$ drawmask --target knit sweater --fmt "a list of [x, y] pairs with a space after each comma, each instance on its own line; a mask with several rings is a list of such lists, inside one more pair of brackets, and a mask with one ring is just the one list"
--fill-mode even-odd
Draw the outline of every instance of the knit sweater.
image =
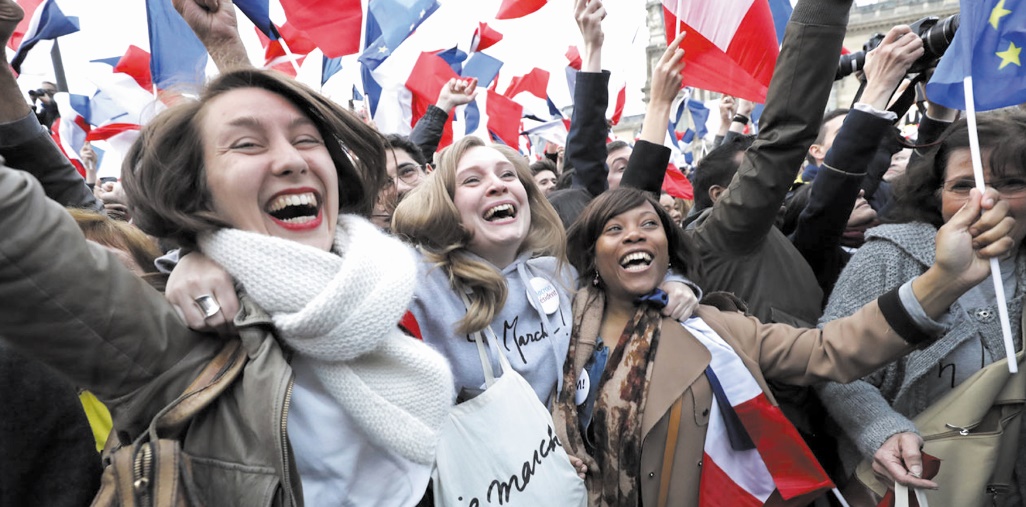
[[[944, 335], [928, 347], [915, 351], [859, 381], [847, 385], [828, 383], [818, 389], [823, 403], [840, 427], [840, 455], [849, 474], [861, 460], [870, 458], [889, 437], [900, 432], [916, 432], [915, 426], [910, 419], [929, 407], [929, 385], [932, 379], [925, 378], [955, 348], [971, 339], [980, 339], [992, 357], [999, 359], [1005, 356], [998, 319], [978, 319], [967, 314], [961, 299], [953, 304], [945, 318], [952, 324]], [[849, 315], [874, 298], [925, 272], [934, 261], [936, 228], [925, 223], [884, 224], [867, 232], [865, 245], [858, 250], [840, 276], [819, 324]], [[1017, 348], [1021, 346], [1020, 338], [1023, 294], [1026, 283], [1026, 255], [1020, 253], [1016, 265], [1017, 288], [1014, 297], [1008, 301], [1009, 315]], [[1016, 468], [1022, 492], [1024, 458], [1021, 452]]]

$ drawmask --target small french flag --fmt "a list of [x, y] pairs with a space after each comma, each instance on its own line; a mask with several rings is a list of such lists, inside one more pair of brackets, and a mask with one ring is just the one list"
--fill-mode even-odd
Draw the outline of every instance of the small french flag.
[[765, 505], [776, 490], [784, 501], [833, 488], [833, 484], [798, 433], [779, 408], [772, 404], [734, 349], [701, 319], [692, 317], [683, 326], [710, 351], [712, 357], [707, 373], [714, 395], [705, 442], [699, 497], [699, 507], [753, 507]]
[[[20, 38], [17, 50], [10, 61], [10, 65], [16, 72], [20, 73], [20, 68], [29, 50], [42, 40], [50, 40], [79, 31], [79, 22], [76, 16], [66, 16], [54, 0], [44, 0], [40, 2], [27, 2], [24, 7], [27, 11], [31, 9], [35, 3], [34, 9], [27, 18], [29, 22]], [[18, 29], [24, 26], [24, 19], [18, 25]], [[17, 37], [12, 37], [12, 44]]]

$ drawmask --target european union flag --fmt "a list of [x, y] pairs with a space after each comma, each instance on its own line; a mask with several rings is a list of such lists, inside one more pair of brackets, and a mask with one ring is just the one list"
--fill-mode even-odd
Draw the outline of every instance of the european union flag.
[[961, 16], [959, 29], [927, 86], [927, 94], [930, 100], [949, 107], [962, 110], [966, 109], [963, 82], [965, 76], [971, 75], [973, 79], [974, 101], [977, 110], [991, 110], [1026, 102], [1026, 74], [1020, 56], [1022, 48], [1026, 46], [1026, 3], [1022, 0], [960, 0]]

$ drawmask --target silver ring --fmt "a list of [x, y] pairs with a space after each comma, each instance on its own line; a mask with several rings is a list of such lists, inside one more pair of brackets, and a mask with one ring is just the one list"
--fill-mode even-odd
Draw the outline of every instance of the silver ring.
[[212, 295], [207, 294], [194, 298], [194, 301], [204, 314], [204, 319], [209, 318], [217, 314], [221, 309], [220, 305]]

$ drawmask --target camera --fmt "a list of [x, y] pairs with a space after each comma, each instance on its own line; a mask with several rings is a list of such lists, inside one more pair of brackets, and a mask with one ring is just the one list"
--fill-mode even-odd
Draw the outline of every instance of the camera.
[[28, 94], [30, 97], [35, 99], [38, 98], [51, 95], [51, 92], [45, 89], [42, 88], [38, 89], [29, 91]]
[[[924, 48], [924, 53], [909, 69], [910, 74], [918, 73], [935, 66], [952, 41], [959, 24], [959, 14], [955, 14], [942, 20], [934, 16], [922, 18], [909, 25], [913, 33], [917, 34], [922, 40]], [[861, 51], [840, 56], [835, 78], [838, 80], [864, 68], [866, 53], [876, 48], [884, 40], [884, 34], [876, 33], [864, 45]]]

